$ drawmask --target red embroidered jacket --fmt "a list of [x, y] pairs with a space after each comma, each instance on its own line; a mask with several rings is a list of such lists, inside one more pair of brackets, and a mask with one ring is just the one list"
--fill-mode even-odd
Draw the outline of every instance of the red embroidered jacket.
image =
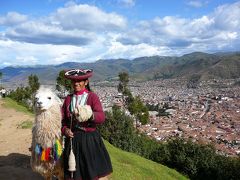
[[[81, 127], [85, 131], [89, 132], [97, 130], [96, 129], [96, 124], [100, 124], [104, 122], [105, 120], [105, 115], [103, 111], [101, 103], [98, 96], [93, 92], [89, 91], [86, 91], [89, 93], [88, 96], [86, 104], [91, 106], [93, 113], [93, 119], [91, 119], [85, 122], [79, 122], [73, 118], [72, 119], [73, 123], [72, 124], [72, 129], [73, 133], [76, 126]], [[62, 133], [64, 134], [65, 129], [66, 127], [70, 128], [71, 115], [70, 108], [72, 94], [66, 97], [62, 107]]]

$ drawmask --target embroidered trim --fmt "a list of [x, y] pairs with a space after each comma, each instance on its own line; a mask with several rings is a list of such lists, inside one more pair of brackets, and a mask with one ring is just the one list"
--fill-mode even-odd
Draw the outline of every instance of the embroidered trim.
[[79, 105], [85, 105], [87, 100], [88, 95], [89, 94], [85, 92], [81, 95], [74, 95], [72, 96], [70, 109], [73, 114], [74, 111], [76, 106]]

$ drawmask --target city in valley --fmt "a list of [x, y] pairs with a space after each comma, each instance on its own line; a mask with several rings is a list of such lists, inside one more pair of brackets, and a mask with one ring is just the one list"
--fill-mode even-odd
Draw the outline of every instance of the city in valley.
[[[164, 110], [164, 115], [159, 115], [157, 111], [149, 111], [150, 118], [148, 124], [142, 125], [138, 121], [137, 127], [141, 132], [159, 141], [166, 141], [171, 138], [175, 137], [179, 137], [192, 140], [192, 141], [205, 144], [210, 143], [216, 147], [218, 153], [228, 156], [238, 156], [240, 153], [240, 86], [236, 84], [237, 80], [216, 80], [202, 81], [197, 88], [192, 89], [186, 87], [186, 80], [181, 80], [172, 79], [170, 80], [164, 80], [140, 82], [130, 82], [129, 87], [133, 95], [135, 96], [139, 95], [143, 101], [147, 104], [158, 106]], [[115, 104], [123, 108], [123, 98], [117, 90], [118, 82], [100, 82], [93, 84], [93, 90], [99, 95], [105, 110], [110, 110], [113, 105]]]

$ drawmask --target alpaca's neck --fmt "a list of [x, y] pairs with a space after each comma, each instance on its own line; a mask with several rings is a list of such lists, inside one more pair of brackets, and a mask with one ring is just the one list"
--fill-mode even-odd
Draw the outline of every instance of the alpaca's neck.
[[36, 115], [35, 123], [33, 129], [33, 133], [35, 137], [37, 143], [41, 145], [41, 146], [45, 148], [48, 147], [52, 147], [55, 142], [55, 140], [60, 138], [61, 134], [61, 114], [60, 107], [58, 106], [53, 106], [49, 109], [48, 110]]

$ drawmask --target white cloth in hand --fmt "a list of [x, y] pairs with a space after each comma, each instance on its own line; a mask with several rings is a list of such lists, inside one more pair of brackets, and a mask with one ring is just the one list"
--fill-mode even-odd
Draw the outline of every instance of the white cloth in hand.
[[93, 113], [91, 107], [92, 106], [86, 105], [80, 105], [76, 107], [74, 111], [76, 119], [80, 122], [84, 122], [89, 120], [91, 117]]

